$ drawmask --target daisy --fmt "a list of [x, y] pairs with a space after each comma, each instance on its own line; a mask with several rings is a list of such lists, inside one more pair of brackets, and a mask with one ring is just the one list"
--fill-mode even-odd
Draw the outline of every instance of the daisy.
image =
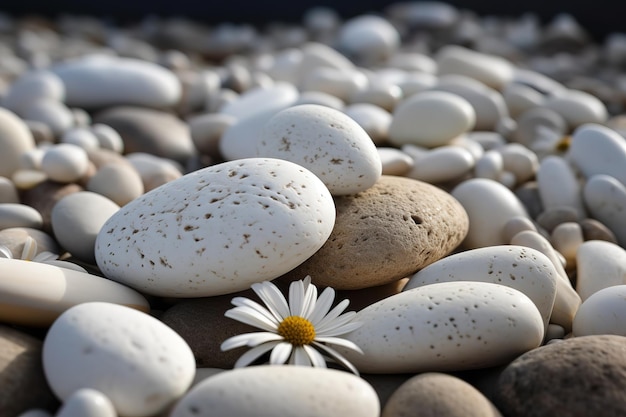
[[[29, 235], [26, 239], [20, 260], [42, 263], [75, 270], [86, 273], [87, 271], [79, 265], [70, 262], [58, 260], [59, 256], [58, 255], [48, 251], [42, 251], [41, 253], [37, 253], [38, 247], [36, 240]], [[11, 251], [6, 245], [0, 245], [0, 258], [14, 259]]]
[[363, 353], [357, 345], [350, 341], [336, 336], [346, 334], [360, 327], [361, 323], [352, 321], [356, 313], [352, 311], [342, 314], [349, 304], [349, 300], [344, 300], [331, 310], [335, 294], [334, 290], [328, 286], [317, 299], [317, 287], [311, 283], [311, 279], [308, 275], [304, 280], [295, 281], [290, 284], [289, 293], [289, 304], [278, 288], [269, 281], [253, 284], [252, 288], [265, 304], [267, 308], [250, 299], [242, 297], [233, 298], [232, 303], [235, 307], [225, 312], [225, 316], [264, 330], [264, 332], [247, 333], [231, 337], [222, 343], [221, 348], [224, 351], [244, 346], [252, 348], [241, 356], [235, 364], [235, 368], [246, 366], [270, 350], [270, 365], [278, 365], [286, 363], [305, 366], [326, 367], [326, 358], [330, 358], [358, 375], [357, 369], [337, 351], [327, 344], [332, 344]]

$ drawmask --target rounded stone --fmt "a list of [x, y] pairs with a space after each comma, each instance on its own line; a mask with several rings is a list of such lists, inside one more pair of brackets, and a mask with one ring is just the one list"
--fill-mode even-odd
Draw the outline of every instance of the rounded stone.
[[583, 199], [592, 217], [598, 220], [608, 227], [616, 237], [620, 245], [626, 247], [626, 213], [626, 184], [609, 175], [601, 175], [593, 175], [585, 184], [583, 190]]
[[362, 15], [353, 18], [345, 22], [340, 29], [337, 35], [337, 48], [348, 57], [361, 63], [366, 64], [373, 64], [387, 61], [400, 45], [400, 35], [395, 27], [385, 19], [381, 17], [373, 15]]
[[607, 334], [626, 336], [626, 330], [623, 325], [626, 318], [626, 285], [615, 285], [610, 287], [604, 288], [594, 293], [585, 300], [579, 308], [573, 322], [573, 334], [576, 336]]
[[509, 417], [585, 416], [600, 415], [604, 417], [622, 417], [626, 408], [626, 398], [624, 394], [626, 387], [626, 337], [613, 335], [596, 335], [576, 337], [544, 346], [526, 353], [515, 360], [506, 367], [500, 376], [494, 401], [503, 414]]
[[494, 89], [500, 89], [513, 80], [514, 72], [514, 68], [512, 64], [503, 58], [478, 52], [467, 48], [455, 45], [448, 45], [440, 49], [437, 54], [438, 73], [441, 75], [454, 74], [467, 76], [477, 80]]
[[408, 276], [429, 264], [445, 256], [457, 247], [464, 238], [469, 227], [467, 215], [460, 204], [446, 192], [427, 183], [402, 177], [383, 176], [373, 187], [364, 192], [349, 196], [335, 197], [337, 216], [334, 229], [326, 242], [318, 252], [280, 279], [295, 280], [310, 274], [315, 285], [330, 286], [336, 289], [361, 289], [386, 284]]
[[626, 250], [618, 245], [607, 241], [599, 240], [591, 240], [583, 243], [578, 249], [576, 256], [577, 274], [576, 289], [583, 301], [602, 289], [613, 286], [626, 284]]
[[113, 405], [109, 399], [100, 392], [89, 388], [81, 388], [74, 392], [67, 398], [62, 406], [58, 411], [55, 417], [75, 417], [79, 416], [88, 417], [118, 417]]
[[3, 98], [2, 102], [3, 106], [19, 114], [23, 109], [27, 108], [30, 102], [39, 98], [47, 98], [61, 102], [65, 99], [65, 88], [61, 79], [52, 72], [45, 70], [33, 70], [25, 73], [18, 78], [10, 87]]
[[44, 341], [42, 358], [45, 374], [51, 388], [59, 398], [66, 400], [78, 389], [89, 388], [99, 391], [111, 400], [118, 414], [130, 417], [151, 416], [161, 411], [186, 392], [192, 382], [195, 372], [195, 363], [192, 352], [184, 340], [171, 329], [152, 316], [127, 307], [105, 302], [88, 302], [73, 307], [64, 312], [51, 326]]
[[24, 204], [16, 203], [2, 203], [0, 206], [0, 230], [17, 227], [27, 227], [37, 229], [43, 227], [43, 219], [40, 213], [34, 208]]
[[612, 243], [617, 244], [617, 239], [615, 235], [611, 230], [598, 220], [590, 218], [586, 218], [579, 222], [583, 233], [584, 240], [600, 240], [607, 241]]
[[66, 196], [84, 190], [81, 186], [73, 183], [69, 184], [63, 184], [52, 181], [44, 181], [31, 188], [22, 192], [22, 202], [36, 209], [41, 215], [43, 219], [43, 224], [42, 229], [48, 233], [52, 233], [51, 222], [51, 213], [53, 208], [59, 200]]
[[0, 203], [11, 203], [13, 204], [20, 203], [20, 199], [18, 193], [18, 191], [14, 183], [9, 179], [5, 177], [0, 177]]
[[191, 117], [188, 120], [191, 137], [198, 152], [204, 155], [208, 155], [215, 158], [219, 158], [219, 143], [222, 136], [225, 131], [236, 122], [237, 118], [231, 115], [220, 113], [207, 113]]
[[10, 178], [19, 167], [20, 154], [35, 148], [35, 142], [31, 133], [26, 124], [14, 113], [6, 109], [0, 107], [0, 148], [2, 151], [0, 154], [0, 176]]
[[415, 414], [415, 410], [419, 410], [419, 417], [502, 417], [494, 405], [479, 391], [468, 383], [457, 377], [442, 373], [430, 372], [414, 376], [401, 385], [392, 395], [382, 411], [381, 417], [407, 417]]
[[75, 182], [82, 178], [87, 172], [89, 166], [88, 162], [89, 160], [86, 151], [82, 148], [76, 145], [67, 143], [52, 146], [45, 151], [41, 163], [41, 169], [51, 180], [62, 183], [66, 183]]
[[61, 135], [68, 129], [74, 125], [74, 121], [72, 112], [65, 103], [55, 100], [47, 98], [39, 98], [32, 102], [26, 109], [22, 111], [21, 116], [26, 120], [30, 120], [40, 122], [49, 127], [53, 134], [57, 137]]
[[574, 90], [567, 90], [556, 95], [547, 96], [544, 102], [545, 107], [558, 113], [564, 118], [568, 125], [570, 130], [572, 130], [586, 123], [595, 123], [602, 124], [606, 122], [608, 118], [608, 112], [606, 107], [600, 99], [593, 95], [584, 91]]
[[115, 203], [119, 206], [123, 206], [144, 193], [144, 186], [140, 175], [133, 167], [127, 164], [116, 164], [112, 163], [102, 167], [89, 179], [86, 186], [87, 190], [97, 193], [106, 197]]
[[53, 237], [46, 233], [38, 229], [19, 227], [0, 230], [0, 245], [6, 246], [12, 253], [14, 259], [20, 259], [23, 251], [25, 241], [28, 237], [32, 237], [37, 242], [38, 253], [46, 251], [56, 254], [60, 254], [61, 249]]
[[386, 110], [374, 104], [368, 103], [356, 103], [348, 106], [343, 110], [347, 115], [358, 123], [367, 133], [375, 145], [381, 145], [387, 141], [389, 129], [392, 118], [391, 114]]

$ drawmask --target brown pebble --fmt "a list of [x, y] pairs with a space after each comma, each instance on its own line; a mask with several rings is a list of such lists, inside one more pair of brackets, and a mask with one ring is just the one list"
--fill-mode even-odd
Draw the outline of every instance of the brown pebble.
[[618, 244], [617, 239], [615, 235], [609, 228], [599, 221], [591, 218], [587, 218], [580, 221], [579, 223], [583, 232], [583, 236], [585, 241], [592, 240], [602, 240], [617, 244]]
[[536, 218], [537, 223], [545, 230], [550, 233], [559, 225], [562, 223], [571, 222], [577, 222], [579, 219], [577, 212], [573, 207], [567, 207], [558, 207], [546, 210], [539, 214]]
[[57, 202], [67, 195], [84, 190], [79, 184], [63, 184], [47, 180], [27, 190], [22, 193], [22, 203], [30, 206], [39, 211], [43, 219], [43, 225], [42, 230], [48, 233], [52, 233], [51, 224], [50, 222], [52, 209]]

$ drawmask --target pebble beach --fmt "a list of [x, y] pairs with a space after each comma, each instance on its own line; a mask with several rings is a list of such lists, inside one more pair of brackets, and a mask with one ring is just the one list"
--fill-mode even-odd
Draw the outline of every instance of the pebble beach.
[[408, 416], [467, 417], [626, 417], [626, 33], [613, 33], [598, 41], [573, 16], [563, 12], [546, 22], [530, 12], [517, 17], [483, 16], [443, 2], [398, 2], [376, 12], [345, 18], [329, 7], [311, 7], [297, 23], [271, 22], [264, 26], [229, 23], [210, 25], [188, 19], [150, 16], [125, 25], [90, 16], [16, 17], [0, 12], [0, 417], [399, 417]]

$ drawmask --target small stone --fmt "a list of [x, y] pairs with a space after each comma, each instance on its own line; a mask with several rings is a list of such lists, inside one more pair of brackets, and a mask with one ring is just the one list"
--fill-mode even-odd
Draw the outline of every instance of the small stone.
[[349, 58], [364, 65], [372, 65], [386, 61], [396, 50], [400, 44], [400, 35], [397, 30], [393, 25], [383, 18], [375, 15], [361, 15], [348, 20], [341, 26], [337, 35], [337, 48]]
[[582, 229], [583, 235], [585, 241], [592, 240], [600, 240], [607, 241], [612, 243], [617, 244], [617, 239], [612, 231], [607, 227], [596, 219], [586, 218], [587, 219], [582, 219], [579, 223]]
[[530, 218], [533, 219], [537, 218], [544, 210], [539, 192], [538, 182], [534, 181], [529, 181], [515, 188], [514, 193], [526, 210]]
[[440, 49], [437, 54], [438, 73], [441, 75], [454, 74], [467, 76], [477, 80], [494, 89], [500, 89], [513, 79], [513, 65], [505, 59], [495, 56], [481, 53], [464, 47], [453, 45], [449, 45]]
[[35, 142], [26, 124], [14, 113], [4, 108], [0, 108], [0, 147], [2, 151], [0, 154], [0, 176], [10, 178], [15, 171], [19, 168], [19, 157], [22, 153], [35, 148]]
[[388, 140], [389, 133], [389, 129], [392, 119], [391, 114], [386, 110], [374, 104], [368, 103], [356, 103], [348, 106], [343, 110], [347, 115], [358, 123], [366, 132], [370, 137], [374, 144], [380, 146]]
[[88, 171], [88, 157], [86, 151], [82, 148], [73, 144], [67, 143], [54, 145], [46, 150], [41, 162], [41, 169], [51, 180], [62, 183], [78, 182]]
[[197, 150], [201, 154], [210, 156], [214, 158], [220, 158], [219, 147], [219, 143], [225, 131], [237, 121], [236, 117], [231, 115], [220, 113], [207, 113], [191, 117], [188, 120], [191, 137]]
[[81, 388], [74, 392], [67, 398], [62, 406], [58, 411], [55, 417], [118, 417], [113, 405], [109, 399], [100, 392], [89, 388]]
[[457, 180], [467, 175], [474, 167], [475, 161], [471, 153], [467, 150], [459, 146], [444, 146], [446, 145], [430, 150], [418, 159], [414, 160], [413, 167], [406, 175], [407, 177], [433, 184]]
[[27, 205], [18, 203], [0, 203], [0, 230], [17, 227], [26, 227], [38, 229], [43, 226], [43, 219], [40, 213], [35, 209]]
[[21, 115], [25, 120], [30, 120], [39, 122], [46, 125], [57, 138], [74, 125], [74, 120], [72, 112], [63, 102], [47, 98], [39, 98], [32, 102], [26, 109], [22, 110]]
[[622, 285], [626, 284], [626, 250], [616, 244], [607, 241], [599, 240], [590, 240], [584, 242], [578, 249], [576, 258], [577, 272], [577, 278], [576, 289], [583, 301], [602, 289], [616, 285]]
[[547, 108], [555, 111], [563, 117], [568, 125], [570, 131], [575, 129], [587, 123], [602, 124], [606, 122], [608, 118], [608, 112], [603, 102], [596, 97], [586, 92], [577, 90], [568, 90], [554, 96], [547, 96], [544, 105]]
[[83, 191], [83, 187], [77, 184], [63, 184], [51, 181], [42, 181], [33, 187], [26, 190], [22, 193], [22, 202], [36, 209], [41, 215], [43, 219], [43, 223], [42, 230], [52, 234], [51, 221], [51, 213], [53, 208], [59, 200], [66, 196], [76, 192]]
[[581, 226], [575, 222], [563, 222], [553, 229], [550, 238], [550, 240], [556, 251], [563, 255], [566, 261], [566, 267], [569, 271], [574, 268], [576, 264], [577, 251], [584, 241], [583, 232]]
[[410, 171], [414, 164], [414, 160], [406, 153], [396, 148], [388, 147], [376, 147], [381, 160], [382, 168], [382, 175], [388, 175], [405, 176]]
[[99, 169], [87, 182], [86, 189], [104, 196], [111, 200], [120, 207], [141, 196], [144, 192], [144, 187], [142, 179], [137, 170], [127, 164], [109, 164]]
[[24, 244], [28, 237], [32, 237], [36, 241], [37, 245], [38, 253], [45, 251], [60, 255], [61, 249], [53, 237], [38, 229], [18, 227], [0, 230], [0, 245], [6, 246], [12, 253], [14, 259], [20, 259], [24, 248]]
[[19, 114], [30, 105], [31, 102], [40, 98], [47, 98], [61, 102], [65, 99], [65, 87], [61, 79], [53, 73], [47, 70], [36, 70], [27, 72], [19, 77], [10, 87], [2, 101], [3, 106], [16, 113]]
[[620, 245], [626, 247], [626, 185], [614, 177], [607, 175], [593, 175], [586, 183], [583, 190], [583, 199], [592, 217], [598, 220], [612, 231]]
[[626, 336], [626, 330], [623, 325], [626, 315], [626, 285], [615, 285], [610, 287], [604, 288], [594, 293], [583, 302], [578, 310], [573, 323], [573, 335], [578, 336], [608, 334]]
[[536, 217], [537, 224], [549, 233], [550, 233], [562, 223], [579, 221], [580, 217], [575, 208], [568, 206], [558, 206], [550, 209], [546, 209]]
[[626, 366], [624, 362], [626, 341], [625, 337], [613, 335], [590, 336], [576, 337], [548, 345], [528, 352], [513, 361], [501, 374], [496, 395], [495, 403], [504, 415], [510, 417], [545, 417], [557, 415], [566, 416], [584, 416], [601, 415], [605, 417], [622, 417], [626, 408], [626, 399], [623, 394], [626, 389]]
[[565, 159], [555, 156], [546, 156], [541, 162], [536, 175], [543, 206], [546, 211], [567, 206], [575, 210], [578, 218], [586, 218], [586, 212], [582, 196], [582, 186], [574, 171]]

